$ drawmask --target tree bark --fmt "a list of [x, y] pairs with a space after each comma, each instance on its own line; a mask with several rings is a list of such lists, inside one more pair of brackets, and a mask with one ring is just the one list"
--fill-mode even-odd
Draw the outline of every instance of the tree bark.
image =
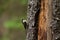
[[41, 9], [39, 10], [41, 10], [39, 14], [39, 20], [38, 33], [38, 40], [47, 40], [47, 20], [48, 8], [48, 0], [41, 0]]
[[41, 0], [41, 7], [39, 15], [39, 19], [38, 32], [38, 40], [52, 40], [52, 32], [50, 27], [50, 23], [52, 19], [52, 0]]
[[27, 16], [28, 14], [27, 18], [28, 16], [27, 23], [28, 21], [28, 26], [27, 33], [26, 40], [60, 40], [60, 0], [28, 0], [28, 7]]
[[39, 2], [40, 4], [40, 0], [28, 0], [28, 4], [27, 15], [28, 19], [27, 17], [28, 26], [27, 33], [26, 40], [38, 40], [37, 36], [38, 37], [38, 35], [37, 35], [38, 33], [38, 29], [37, 31], [38, 27], [38, 23], [37, 25], [38, 19], [38, 18], [40, 7]]
[[52, 33], [52, 40], [60, 40], [60, 0], [53, 0], [52, 3], [52, 19], [51, 23]]

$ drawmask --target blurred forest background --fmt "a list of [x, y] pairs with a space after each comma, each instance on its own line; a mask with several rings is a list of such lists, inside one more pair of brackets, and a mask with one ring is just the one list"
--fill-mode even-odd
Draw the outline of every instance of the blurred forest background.
[[27, 18], [26, 13], [27, 15], [27, 0], [0, 0], [0, 40], [25, 40], [26, 36], [25, 30], [21, 21], [22, 18], [25, 19]]

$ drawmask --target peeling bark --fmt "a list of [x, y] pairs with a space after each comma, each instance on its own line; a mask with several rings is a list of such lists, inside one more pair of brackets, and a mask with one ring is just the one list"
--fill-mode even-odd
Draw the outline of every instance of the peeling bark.
[[27, 13], [28, 17], [27, 15], [28, 19], [27, 20], [28, 22], [28, 26], [29, 24], [27, 31], [27, 35], [26, 40], [60, 40], [60, 0], [28, 0], [28, 9]]
[[39, 20], [38, 33], [38, 40], [47, 40], [47, 20], [48, 8], [48, 0], [41, 0], [41, 10], [39, 16]]

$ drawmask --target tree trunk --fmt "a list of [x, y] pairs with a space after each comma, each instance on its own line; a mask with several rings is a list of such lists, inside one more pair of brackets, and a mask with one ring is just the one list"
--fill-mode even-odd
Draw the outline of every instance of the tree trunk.
[[39, 2], [40, 4], [40, 0], [28, 0], [28, 6], [27, 15], [28, 19], [27, 17], [28, 26], [27, 33], [26, 40], [38, 40], [37, 36], [38, 37], [38, 35], [37, 35], [38, 33], [37, 28], [38, 30], [38, 23], [37, 25], [38, 21], [38, 17], [40, 8]]
[[28, 16], [27, 22], [28, 20], [28, 24], [27, 35], [26, 40], [60, 40], [60, 0], [28, 0], [28, 9], [27, 13], [28, 11], [27, 16], [28, 14], [27, 18]]

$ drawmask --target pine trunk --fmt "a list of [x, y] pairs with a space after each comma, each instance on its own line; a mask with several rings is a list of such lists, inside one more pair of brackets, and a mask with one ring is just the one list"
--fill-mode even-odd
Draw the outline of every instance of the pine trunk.
[[27, 13], [28, 17], [27, 15], [28, 19], [27, 17], [28, 24], [27, 35], [26, 40], [60, 40], [60, 0], [28, 0], [28, 9]]
[[38, 17], [40, 8], [38, 7], [40, 6], [39, 3], [41, 1], [37, 0], [28, 0], [28, 4], [27, 15], [28, 19], [27, 17], [28, 26], [27, 33], [26, 40], [38, 40], [38, 34], [37, 36], [38, 32], [38, 23], [37, 25], [38, 21]]

